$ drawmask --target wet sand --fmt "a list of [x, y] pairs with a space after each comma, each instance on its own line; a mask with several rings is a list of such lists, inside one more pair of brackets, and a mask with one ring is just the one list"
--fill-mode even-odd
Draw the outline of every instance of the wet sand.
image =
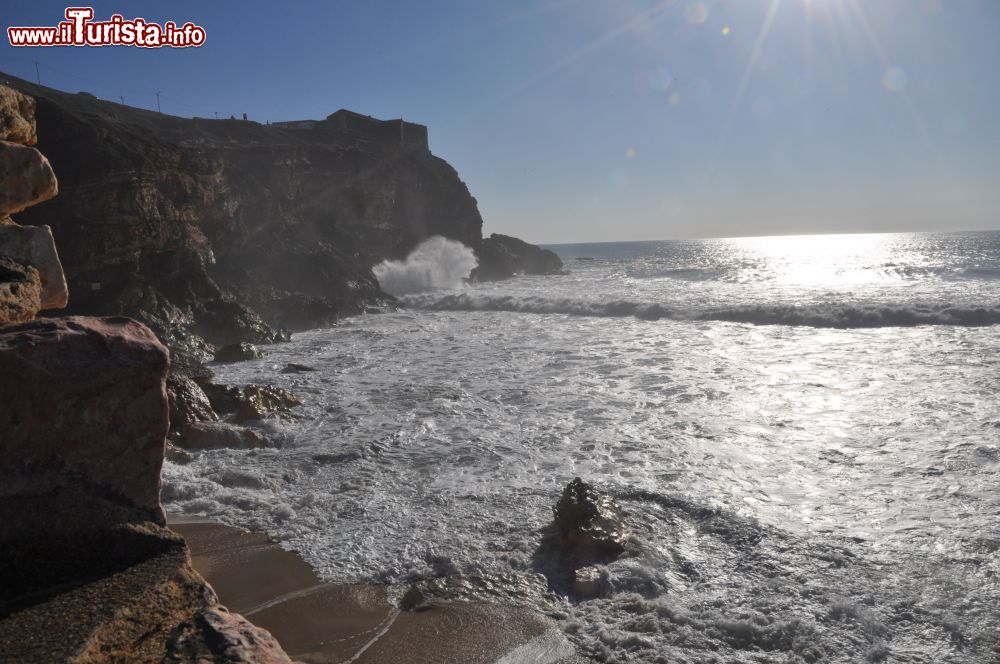
[[552, 620], [528, 608], [476, 602], [431, 602], [413, 611], [401, 611], [391, 604], [385, 587], [379, 585], [322, 583], [310, 567], [295, 553], [286, 551], [265, 536], [218, 524], [171, 518], [169, 526], [186, 539], [191, 550], [193, 566], [212, 584], [224, 605], [272, 633], [292, 658], [309, 664], [355, 662], [363, 664], [412, 663], [458, 664], [531, 662], [537, 664], [574, 662], [573, 650]]

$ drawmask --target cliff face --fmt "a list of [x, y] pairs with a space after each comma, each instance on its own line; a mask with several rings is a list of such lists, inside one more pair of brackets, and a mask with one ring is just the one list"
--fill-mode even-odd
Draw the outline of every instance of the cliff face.
[[353, 114], [335, 113], [328, 120], [268, 126], [241, 120], [187, 120], [98, 100], [87, 94], [67, 94], [6, 76], [10, 85], [36, 98], [39, 145], [60, 177], [60, 197], [20, 214], [21, 223], [51, 225], [73, 297], [68, 308], [71, 313], [131, 315], [151, 325], [171, 346], [198, 346], [194, 333], [218, 345], [240, 340], [267, 342], [276, 327], [299, 328], [324, 324], [341, 316], [392, 304], [380, 290], [370, 268], [384, 258], [402, 258], [421, 240], [437, 234], [479, 247], [482, 221], [473, 197], [452, 167], [430, 153], [421, 141], [393, 141], [390, 123], [367, 123], [382, 128], [376, 132]]

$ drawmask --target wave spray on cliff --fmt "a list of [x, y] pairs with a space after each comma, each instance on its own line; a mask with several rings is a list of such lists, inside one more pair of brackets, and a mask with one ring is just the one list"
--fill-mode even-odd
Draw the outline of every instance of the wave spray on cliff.
[[463, 282], [477, 265], [477, 260], [472, 250], [460, 242], [438, 236], [434, 236], [418, 245], [404, 261], [384, 261], [372, 269], [382, 289], [393, 295], [403, 295], [431, 290], [456, 288], [461, 286]]

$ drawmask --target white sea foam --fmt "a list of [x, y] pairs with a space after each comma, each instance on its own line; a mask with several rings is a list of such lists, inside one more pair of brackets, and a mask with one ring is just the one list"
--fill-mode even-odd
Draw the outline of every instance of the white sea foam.
[[434, 290], [459, 288], [477, 265], [477, 260], [472, 250], [460, 242], [439, 236], [435, 236], [418, 245], [404, 261], [384, 261], [372, 269], [384, 291], [397, 296]]

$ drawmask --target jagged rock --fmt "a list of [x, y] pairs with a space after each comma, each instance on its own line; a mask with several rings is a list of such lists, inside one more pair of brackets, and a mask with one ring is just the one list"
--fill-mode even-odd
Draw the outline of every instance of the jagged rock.
[[621, 508], [609, 497], [598, 493], [594, 487], [578, 478], [574, 478], [565, 488], [559, 500], [553, 509], [555, 525], [559, 533], [564, 549], [580, 558], [608, 555], [618, 555], [624, 551], [624, 544], [628, 529]]
[[8, 257], [20, 263], [34, 267], [38, 272], [41, 282], [41, 309], [57, 309], [65, 307], [68, 301], [68, 293], [66, 281], [52, 235], [51, 230], [48, 226], [22, 226], [15, 224], [0, 225], [0, 257]]
[[291, 660], [268, 630], [257, 627], [238, 614], [230, 613], [225, 607], [216, 606], [202, 612], [195, 618], [180, 626], [168, 646], [168, 655], [162, 660], [163, 664], [184, 664], [190, 662], [228, 662], [254, 664], [293, 664]]
[[249, 384], [243, 388], [239, 406], [233, 418], [234, 423], [277, 416], [291, 416], [290, 409], [302, 404], [301, 400], [282, 388], [272, 386]]
[[0, 189], [0, 215], [7, 215], [17, 213], [29, 207], [54, 197], [58, 191], [57, 181], [49, 161], [37, 149], [6, 141], [0, 141], [0, 181], [3, 185]]
[[228, 363], [252, 360], [262, 358], [263, 354], [252, 344], [243, 342], [222, 347], [215, 352], [214, 360], [218, 362]]
[[201, 304], [195, 316], [196, 320], [195, 331], [213, 343], [224, 346], [237, 344], [243, 342], [269, 344], [288, 340], [285, 333], [277, 331], [265, 322], [258, 313], [243, 304], [219, 299], [213, 299]]
[[413, 611], [425, 603], [426, 599], [419, 587], [415, 585], [412, 585], [401, 598], [399, 602], [399, 609], [406, 611]]
[[211, 383], [207, 384], [203, 384], [202, 388], [215, 412], [221, 414], [228, 414], [236, 412], [240, 406], [242, 394], [239, 388], [231, 386], [214, 384]]
[[587, 566], [575, 570], [573, 588], [577, 600], [584, 600], [607, 596], [609, 589], [609, 583], [598, 567], [592, 566]]
[[474, 247], [479, 266], [472, 272], [471, 279], [481, 281], [490, 281], [508, 278], [516, 274], [528, 274], [543, 275], [560, 274], [563, 270], [563, 264], [556, 254], [550, 251], [509, 236], [493, 233], [489, 238], [485, 238]]
[[247, 449], [265, 448], [274, 446], [265, 435], [258, 430], [229, 423], [221, 422], [196, 422], [184, 426], [178, 444], [186, 449], [215, 449], [224, 448]]
[[167, 389], [171, 429], [184, 427], [183, 425], [195, 422], [216, 421], [218, 418], [202, 388], [190, 378], [176, 375], [170, 375], [167, 380]]
[[11, 324], [26, 322], [34, 319], [41, 306], [41, 287], [38, 272], [32, 267], [23, 265], [8, 258], [0, 257], [0, 326]]
[[0, 140], [31, 145], [36, 144], [35, 100], [7, 86], [0, 86]]
[[199, 356], [180, 348], [170, 347], [170, 375], [189, 379], [201, 386], [210, 383], [214, 378], [214, 372], [202, 362]]
[[38, 320], [0, 329], [0, 471], [0, 475], [27, 466], [58, 466], [68, 476], [78, 477], [141, 508], [156, 522], [162, 523], [164, 519], [159, 500], [159, 480], [168, 421], [165, 381], [168, 361], [167, 351], [147, 327], [124, 317], [93, 318], [69, 317]]

